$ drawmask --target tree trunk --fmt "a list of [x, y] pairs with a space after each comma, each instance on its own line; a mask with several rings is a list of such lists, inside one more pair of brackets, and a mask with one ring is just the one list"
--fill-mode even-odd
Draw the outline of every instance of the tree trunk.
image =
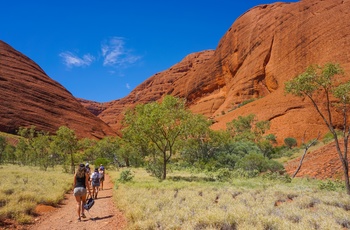
[[348, 159], [341, 159], [343, 168], [344, 176], [345, 188], [348, 195], [350, 195], [350, 187], [349, 174], [349, 170], [348, 165], [346, 161]]
[[[309, 148], [317, 142], [320, 136], [320, 132], [319, 131], [318, 135], [319, 136], [310, 143], [311, 144], [305, 145], [305, 150], [303, 155], [301, 159], [298, 167], [292, 177], [293, 179], [299, 171], [300, 169], [305, 156]], [[304, 133], [303, 143], [304, 143], [305, 135], [306, 130]]]
[[166, 178], [166, 172], [167, 174], [166, 169], [167, 160], [166, 157], [166, 152], [163, 152], [163, 175], [162, 179], [165, 180]]
[[303, 160], [307, 152], [308, 148], [306, 148], [302, 157], [299, 163], [299, 165], [295, 172], [292, 176], [293, 179], [299, 171], [302, 165]]
[[75, 172], [74, 161], [73, 157], [73, 153], [69, 154], [71, 155], [71, 173], [74, 174]]

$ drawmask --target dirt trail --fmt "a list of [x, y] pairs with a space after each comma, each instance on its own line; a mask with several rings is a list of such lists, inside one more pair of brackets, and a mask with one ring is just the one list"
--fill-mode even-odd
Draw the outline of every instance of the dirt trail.
[[95, 201], [94, 205], [89, 212], [85, 212], [86, 218], [82, 218], [80, 222], [77, 220], [76, 207], [76, 202], [71, 190], [67, 195], [66, 195], [62, 205], [57, 208], [51, 208], [43, 206], [38, 206], [37, 211], [39, 214], [34, 225], [29, 226], [28, 230], [41, 230], [76, 229], [110, 229], [121, 230], [126, 228], [126, 219], [122, 213], [115, 207], [113, 200], [113, 185], [108, 175], [106, 175], [106, 179], [104, 183], [104, 190], [99, 191], [98, 197]]

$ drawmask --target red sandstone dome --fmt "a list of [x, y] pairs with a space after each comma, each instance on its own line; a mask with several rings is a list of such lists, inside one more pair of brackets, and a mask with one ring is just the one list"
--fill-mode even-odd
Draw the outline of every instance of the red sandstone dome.
[[[271, 121], [271, 132], [276, 134], [280, 142], [287, 137], [293, 137], [300, 140], [306, 131], [306, 139], [314, 138], [320, 130], [323, 135], [327, 130], [320, 118], [315, 115], [315, 111], [311, 104], [298, 98], [284, 95], [284, 82], [305, 71], [306, 67], [313, 63], [322, 65], [328, 62], [337, 62], [350, 74], [350, 57], [349, 53], [350, 29], [350, 2], [339, 0], [305, 0], [297, 3], [279, 3], [258, 6], [250, 10], [237, 19], [222, 38], [215, 51], [205, 51], [188, 55], [179, 63], [167, 70], [152, 76], [132, 91], [129, 95], [122, 99], [106, 103], [105, 108], [98, 116], [116, 130], [120, 130], [120, 122], [123, 110], [138, 103], [143, 103], [158, 100], [167, 94], [187, 98], [189, 108], [195, 113], [200, 113], [213, 118], [216, 122], [211, 128], [216, 129], [224, 129], [229, 121], [241, 115], [256, 114], [258, 119]], [[242, 107], [235, 109], [240, 103], [253, 98], [257, 100]]]
[[62, 86], [47, 76], [43, 70], [38, 65], [28, 58], [5, 43], [0, 40], [0, 131], [10, 133], [16, 133], [19, 127], [24, 127], [35, 126], [37, 130], [42, 130], [53, 133], [57, 131], [60, 126], [66, 126], [75, 131], [79, 137], [102, 138], [105, 136], [117, 135], [109, 126], [86, 109]]

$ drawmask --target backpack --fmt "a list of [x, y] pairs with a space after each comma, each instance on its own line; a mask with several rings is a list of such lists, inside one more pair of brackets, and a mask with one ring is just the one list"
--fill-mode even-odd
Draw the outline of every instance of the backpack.
[[94, 183], [98, 183], [100, 179], [100, 177], [99, 173], [94, 172], [94, 174], [92, 176], [92, 180]]
[[87, 201], [85, 205], [84, 204], [84, 209], [87, 210], [91, 209], [91, 208], [94, 204], [95, 202], [93, 198], [91, 196]]

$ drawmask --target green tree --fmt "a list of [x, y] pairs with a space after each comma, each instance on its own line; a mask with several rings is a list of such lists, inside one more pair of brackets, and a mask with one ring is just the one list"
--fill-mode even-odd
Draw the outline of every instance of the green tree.
[[6, 138], [2, 136], [0, 136], [0, 162], [1, 164], [4, 160], [5, 150], [5, 148], [7, 144]]
[[168, 95], [164, 97], [162, 103], [155, 102], [142, 105], [137, 105], [134, 110], [129, 110], [125, 115], [124, 121], [127, 126], [123, 131], [123, 138], [129, 139], [129, 143], [140, 146], [137, 148], [146, 150], [146, 154], [150, 154], [152, 160], [155, 168], [160, 163], [162, 166], [162, 172], [157, 175], [166, 180], [167, 164], [171, 158], [181, 146], [180, 143], [185, 139], [191, 136], [190, 134], [196, 127], [200, 121], [205, 122], [204, 118], [199, 118], [199, 115], [194, 115], [185, 108], [185, 101]]
[[50, 145], [52, 140], [51, 141], [52, 137], [47, 133], [39, 133], [38, 132], [37, 137], [33, 138], [33, 140], [32, 145], [34, 150], [36, 161], [36, 162], [42, 169], [47, 170], [47, 169], [50, 165], [54, 167], [54, 161], [52, 160], [51, 149]]
[[[350, 132], [350, 127], [348, 119], [350, 100], [350, 81], [344, 82], [340, 82], [340, 75], [344, 75], [344, 71], [339, 64], [328, 63], [323, 66], [316, 66], [312, 65], [307, 68], [305, 72], [299, 75], [293, 79], [285, 83], [285, 92], [302, 98], [308, 98], [332, 134], [334, 139], [337, 152], [342, 165], [346, 190], [348, 195], [350, 195], [349, 170], [347, 153], [348, 155], [348, 143]], [[334, 114], [338, 112], [339, 110], [342, 117], [342, 135], [344, 139], [342, 148], [339, 139], [340, 137], [335, 129], [336, 125], [334, 121]]]
[[34, 125], [29, 128], [25, 127], [19, 127], [18, 134], [21, 137], [16, 147], [16, 154], [15, 152], [16, 157], [20, 164], [25, 165], [34, 165], [37, 159], [36, 159], [34, 150], [33, 146], [33, 142], [37, 132]]
[[144, 165], [143, 155], [138, 154], [138, 149], [124, 138], [118, 138], [119, 148], [117, 152], [116, 162], [118, 166], [118, 167], [123, 166], [129, 167], [130, 166], [139, 167]]
[[244, 117], [240, 116], [236, 119], [232, 120], [231, 122], [227, 123], [227, 130], [231, 135], [235, 141], [252, 141], [257, 143], [258, 142], [263, 138], [263, 136], [270, 127], [270, 122], [268, 121], [257, 121], [254, 114], [250, 114]]
[[289, 149], [291, 149], [296, 146], [297, 146], [297, 141], [296, 139], [291, 137], [288, 137], [284, 139], [284, 142], [287, 147], [289, 147]]
[[[58, 153], [65, 159], [64, 164], [64, 166], [67, 166], [67, 163], [70, 164], [70, 171], [73, 175], [75, 172], [75, 162], [74, 155], [78, 149], [78, 140], [75, 134], [74, 130], [72, 130], [65, 126], [61, 126], [57, 131], [55, 137], [54, 135], [53, 140], [51, 146], [53, 151]], [[68, 172], [67, 168], [66, 169]]]
[[13, 146], [9, 144], [7, 144], [4, 151], [4, 159], [7, 163], [8, 162], [12, 164], [15, 164], [16, 160], [16, 156], [15, 154], [16, 148]]
[[98, 141], [87, 138], [83, 138], [79, 140], [78, 143], [79, 154], [82, 161], [91, 162], [92, 162], [98, 157], [96, 151], [95, 153], [95, 148], [94, 148]]

